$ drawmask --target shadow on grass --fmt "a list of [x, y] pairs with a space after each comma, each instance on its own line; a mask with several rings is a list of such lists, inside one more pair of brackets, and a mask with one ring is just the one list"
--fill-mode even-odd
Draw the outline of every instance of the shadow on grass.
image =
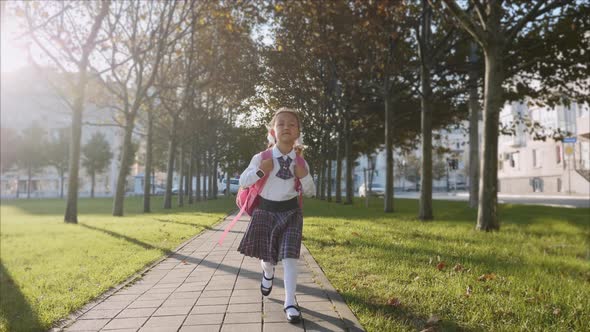
[[155, 249], [160, 251], [164, 254], [171, 254], [173, 251], [155, 246], [145, 242], [111, 231], [99, 228], [81, 223], [77, 224], [82, 227], [90, 229], [96, 231], [102, 232], [113, 237], [118, 239], [122, 239], [126, 241], [146, 249], [150, 250]]
[[42, 326], [37, 315], [25, 297], [21, 292], [19, 288], [12, 279], [9, 272], [1, 262], [0, 265], [0, 316], [7, 321], [6, 331], [43, 331]]
[[[306, 217], [319, 217], [336, 218], [342, 220], [349, 220], [373, 218], [376, 223], [390, 224], [392, 222], [420, 222], [417, 217], [419, 200], [410, 199], [396, 199], [394, 203], [395, 209], [393, 213], [383, 213], [383, 199], [372, 199], [368, 208], [365, 207], [364, 203], [357, 199], [353, 205], [345, 205], [317, 200], [307, 200]], [[560, 221], [564, 221], [573, 226], [579, 228], [582, 233], [588, 233], [590, 222], [590, 209], [582, 208], [577, 209], [543, 206], [504, 204], [499, 204], [498, 214], [502, 231], [502, 226], [511, 225], [522, 226], [537, 225], [541, 223], [547, 223], [552, 218]], [[447, 223], [459, 225], [471, 224], [475, 228], [477, 217], [477, 209], [470, 208], [466, 202], [434, 200], [433, 204], [434, 218], [431, 222]]]

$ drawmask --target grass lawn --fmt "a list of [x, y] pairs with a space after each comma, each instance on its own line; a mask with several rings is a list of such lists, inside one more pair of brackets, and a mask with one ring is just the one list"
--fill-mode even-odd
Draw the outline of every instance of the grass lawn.
[[468, 208], [466, 202], [434, 201], [435, 222], [421, 222], [416, 219], [418, 200], [395, 200], [396, 213], [386, 214], [382, 212], [382, 200], [375, 199], [367, 210], [359, 200], [353, 207], [307, 199], [305, 206], [304, 242], [335, 287], [342, 295], [367, 331], [414, 331], [426, 328], [428, 319], [439, 320], [432, 330], [453, 331], [590, 331], [590, 209], [572, 209], [535, 206], [505, 205], [500, 206], [501, 231], [492, 233], [474, 231], [476, 211]]
[[198, 203], [194, 205], [166, 211], [162, 209], [162, 197], [155, 198], [152, 202], [154, 213], [142, 215], [142, 198], [126, 198], [126, 215], [122, 217], [111, 217], [112, 199], [80, 199], [79, 204], [79, 223], [75, 225], [63, 223], [63, 213], [65, 209], [65, 200], [36, 200], [2, 201], [0, 208], [0, 331], [33, 331], [46, 330], [53, 323], [119, 283], [167, 253], [186, 240], [217, 222], [236, 206], [234, 201], [222, 199]]

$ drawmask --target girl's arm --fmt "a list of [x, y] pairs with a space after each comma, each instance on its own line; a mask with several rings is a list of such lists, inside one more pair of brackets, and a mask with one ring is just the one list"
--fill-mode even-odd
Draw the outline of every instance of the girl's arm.
[[304, 177], [300, 179], [300, 180], [302, 187], [303, 192], [305, 196], [311, 196], [315, 195], [316, 188], [312, 177], [309, 171], [309, 166], [307, 162], [306, 163], [306, 169], [308, 170], [308, 174]]
[[253, 155], [253, 157], [249, 165], [245, 171], [241, 175], [239, 181], [239, 185], [244, 188], [249, 187], [255, 183], [260, 179], [256, 173], [260, 166], [261, 158], [260, 154]]

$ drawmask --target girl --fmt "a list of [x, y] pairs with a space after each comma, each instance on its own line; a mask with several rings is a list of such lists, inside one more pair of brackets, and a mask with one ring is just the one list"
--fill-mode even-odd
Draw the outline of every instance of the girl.
[[299, 179], [303, 193], [311, 197], [315, 191], [315, 185], [312, 178], [309, 174], [309, 167], [306, 162], [304, 167], [295, 164], [296, 153], [300, 153], [300, 137], [301, 123], [298, 113], [294, 110], [286, 108], [280, 108], [274, 115], [269, 128], [269, 139], [272, 146], [272, 159], [262, 160], [262, 154], [258, 154], [253, 157], [248, 167], [240, 176], [240, 186], [249, 187], [265, 176], [269, 174], [267, 181], [259, 195], [259, 206], [254, 210], [251, 221], [238, 249], [243, 255], [259, 258], [263, 269], [261, 285], [261, 292], [265, 297], [271, 293], [273, 284], [275, 265], [282, 260], [284, 269], [284, 278], [285, 296], [284, 309], [288, 322], [297, 323], [301, 320], [301, 312], [297, 304], [295, 297], [297, 278], [297, 260], [300, 255], [303, 222], [301, 210], [299, 206], [295, 178]]

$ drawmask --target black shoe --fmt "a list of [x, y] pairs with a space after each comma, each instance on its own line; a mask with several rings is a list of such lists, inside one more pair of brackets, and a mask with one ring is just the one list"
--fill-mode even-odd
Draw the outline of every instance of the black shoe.
[[[292, 305], [291, 305], [284, 308], [284, 312], [286, 313], [287, 319], [289, 323], [297, 324], [298, 323], [301, 321], [301, 312], [298, 306]], [[290, 308], [297, 310], [298, 314], [299, 315], [296, 315], [292, 316], [287, 313], [287, 309], [291, 309]]]
[[264, 296], [268, 296], [271, 292], [273, 287], [272, 282], [272, 281], [274, 278], [274, 267], [273, 270], [273, 276], [270, 278], [266, 278], [264, 271], [263, 272], [263, 277], [266, 281], [267, 280], [271, 281], [271, 286], [268, 288], [264, 287], [262, 283], [262, 281], [260, 287], [262, 295]]

